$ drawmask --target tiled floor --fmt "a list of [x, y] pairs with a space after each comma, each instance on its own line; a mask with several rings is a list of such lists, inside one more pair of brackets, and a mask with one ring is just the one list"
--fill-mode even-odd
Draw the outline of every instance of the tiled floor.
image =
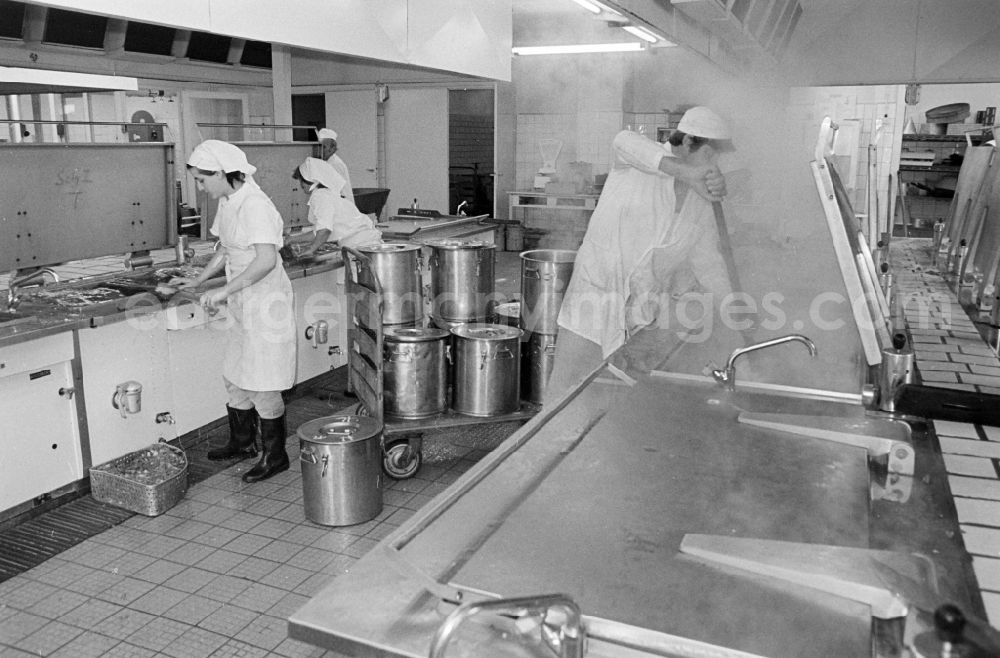
[[[1000, 359], [980, 333], [985, 318], [976, 313], [973, 320], [950, 285], [953, 279], [944, 277], [932, 263], [931, 240], [926, 238], [895, 238], [891, 245], [892, 268], [914, 346], [916, 364], [920, 380], [928, 385], [993, 394], [1000, 394]], [[934, 420], [934, 427], [940, 443], [966, 548], [973, 557], [973, 565], [989, 620], [995, 626], [1000, 626], [1000, 427]]]
[[478, 431], [441, 431], [425, 437], [424, 462], [415, 478], [390, 482], [385, 491], [383, 512], [369, 522], [347, 527], [316, 526], [304, 517], [297, 440], [293, 427], [287, 444], [292, 462], [291, 470], [250, 486], [239, 477], [254, 461], [240, 462], [192, 486], [179, 504], [157, 518], [137, 515], [0, 584], [0, 656], [171, 656], [181, 658], [204, 656], [334, 656], [287, 638], [286, 618], [334, 577], [349, 570], [352, 563], [516, 429], [517, 424], [480, 425]]

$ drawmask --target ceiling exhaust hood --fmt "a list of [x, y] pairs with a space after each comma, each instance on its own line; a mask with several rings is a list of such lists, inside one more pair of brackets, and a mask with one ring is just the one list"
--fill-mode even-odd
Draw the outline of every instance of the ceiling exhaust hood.
[[50, 70], [0, 66], [0, 93], [8, 94], [21, 93], [56, 93], [110, 91], [138, 91], [137, 79], [133, 77], [109, 75], [89, 74]]

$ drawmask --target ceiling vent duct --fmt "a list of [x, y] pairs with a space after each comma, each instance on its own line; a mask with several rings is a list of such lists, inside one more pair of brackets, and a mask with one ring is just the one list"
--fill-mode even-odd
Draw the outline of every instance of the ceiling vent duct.
[[736, 51], [752, 49], [779, 59], [787, 47], [792, 34], [801, 16], [802, 10], [799, 0], [671, 0], [672, 5], [711, 33], [727, 43]]

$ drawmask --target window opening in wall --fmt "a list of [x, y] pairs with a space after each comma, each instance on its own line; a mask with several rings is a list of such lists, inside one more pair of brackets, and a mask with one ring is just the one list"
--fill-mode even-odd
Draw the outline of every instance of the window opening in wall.
[[104, 47], [104, 40], [107, 23], [107, 17], [93, 15], [72, 11], [50, 8], [46, 14], [45, 27], [42, 42], [47, 43], [100, 49]]
[[176, 29], [172, 28], [133, 21], [128, 22], [124, 46], [124, 51], [168, 56], [172, 54], [173, 43]]
[[242, 53], [240, 61], [242, 65], [268, 69], [272, 68], [271, 49], [271, 44], [267, 42], [255, 41], [246, 41]]
[[490, 89], [449, 90], [449, 212], [456, 212], [461, 204], [464, 213], [468, 215], [494, 215], [494, 91]]
[[0, 37], [19, 39], [23, 37], [23, 26], [25, 11], [25, 4], [20, 2], [7, 1], [0, 0]]
[[201, 32], [192, 32], [187, 52], [187, 58], [194, 60], [222, 63], [227, 63], [232, 38]]
[[[326, 126], [326, 107], [324, 94], [293, 94], [292, 99], [292, 124], [303, 126], [313, 126], [321, 128]], [[317, 134], [314, 130], [304, 129], [293, 129], [293, 141], [317, 141]]]

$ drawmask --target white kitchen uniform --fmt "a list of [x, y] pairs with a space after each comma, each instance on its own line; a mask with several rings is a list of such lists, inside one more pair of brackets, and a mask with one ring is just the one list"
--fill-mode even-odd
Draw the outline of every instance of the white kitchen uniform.
[[658, 166], [662, 157], [674, 157], [663, 146], [637, 133], [622, 130], [612, 141], [615, 160], [576, 257], [572, 276], [560, 309], [557, 324], [601, 346], [604, 358], [626, 342], [626, 305], [654, 291], [650, 288], [653, 248], [657, 248], [657, 258], [684, 260], [684, 250], [691, 246], [692, 228], [678, 222], [675, 207], [674, 178], [659, 171]]
[[355, 248], [362, 245], [381, 243], [381, 231], [377, 229], [369, 216], [360, 212], [352, 202], [328, 188], [317, 188], [310, 194], [308, 219], [313, 225], [314, 233], [324, 229], [331, 231], [328, 242], [336, 242], [342, 246]]
[[[283, 391], [294, 385], [296, 364], [296, 330], [291, 283], [285, 271], [279, 254], [275, 267], [260, 280], [230, 296], [227, 301], [229, 315], [233, 320], [223, 366], [223, 377], [234, 385], [249, 391]], [[227, 280], [232, 280], [246, 269], [256, 256], [254, 244], [274, 244], [277, 251], [283, 244], [283, 221], [270, 198], [249, 178], [241, 188], [229, 196], [220, 199], [211, 233], [219, 238], [225, 251]]]
[[[719, 246], [718, 230], [712, 203], [689, 189], [680, 205], [669, 245], [654, 247], [645, 262], [638, 265], [632, 277], [632, 290], [645, 292], [650, 303], [630, 305], [627, 310], [629, 326], [644, 327], [658, 320], [657, 315], [669, 305], [671, 293], [678, 295], [694, 291], [693, 278], [703, 292], [711, 293], [713, 306], [718, 307], [732, 290], [728, 269]], [[671, 289], [672, 276], [683, 268], [689, 280]], [[660, 326], [669, 329], [672, 318], [662, 316]]]
[[326, 160], [346, 182], [340, 191], [342, 195], [354, 205], [354, 195], [349, 172], [346, 164], [340, 156], [334, 153]]

